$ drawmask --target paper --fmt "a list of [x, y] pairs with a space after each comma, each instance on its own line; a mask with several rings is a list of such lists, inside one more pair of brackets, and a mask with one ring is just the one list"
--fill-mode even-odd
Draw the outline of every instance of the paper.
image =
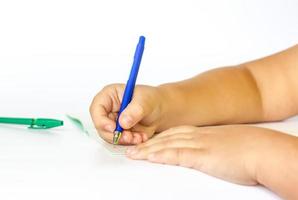
[[125, 155], [125, 154], [127, 147], [128, 146], [120, 145], [115, 145], [108, 143], [99, 137], [98, 133], [97, 132], [89, 115], [86, 116], [86, 114], [75, 114], [71, 113], [73, 114], [68, 114], [66, 115], [69, 120], [77, 127], [88, 136], [94, 139], [100, 143], [104, 148], [112, 154], [115, 155]]
[[119, 145], [115, 145], [105, 142], [104, 141], [103, 145], [108, 151], [115, 155], [125, 155], [126, 149], [127, 151], [127, 146]]

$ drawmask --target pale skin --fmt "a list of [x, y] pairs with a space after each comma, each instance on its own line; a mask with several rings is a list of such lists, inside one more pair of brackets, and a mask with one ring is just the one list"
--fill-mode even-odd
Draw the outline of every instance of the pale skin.
[[[297, 187], [298, 183], [298, 138], [278, 131], [239, 124], [282, 120], [298, 114], [298, 45], [281, 52], [261, 59], [234, 66], [215, 69], [196, 76], [190, 79], [173, 83], [165, 84], [155, 87], [140, 85], [136, 87], [132, 101], [120, 116], [120, 124], [125, 130], [120, 141], [121, 144], [136, 145], [127, 151], [127, 157], [134, 159], [142, 159], [158, 163], [178, 165], [195, 169], [231, 182], [247, 185], [261, 184], [286, 199], [298, 199]], [[93, 121], [101, 137], [108, 142], [112, 141], [115, 122], [124, 90], [124, 84], [114, 84], [105, 87], [94, 99], [90, 108]], [[155, 137], [151, 138], [155, 133]]]

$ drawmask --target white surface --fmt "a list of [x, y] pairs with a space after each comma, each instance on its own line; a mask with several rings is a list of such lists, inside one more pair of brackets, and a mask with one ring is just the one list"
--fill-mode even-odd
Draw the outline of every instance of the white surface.
[[[270, 54], [298, 43], [298, 4], [296, 0], [248, 1], [228, 0], [224, 1], [175, 0], [155, 1], [129, 0], [125, 1], [115, 0], [104, 1], [100, 0], [69, 1], [65, 0], [41, 1], [34, 0], [22, 1], [0, 1], [0, 84], [1, 98], [0, 111], [2, 116], [34, 116], [64, 118], [64, 114], [72, 110], [83, 109], [87, 110], [93, 96], [106, 84], [126, 81], [138, 36], [143, 33], [147, 38], [146, 48], [137, 83], [154, 85], [176, 80], [184, 79], [211, 68], [224, 65], [231, 65]], [[129, 160], [124, 157], [113, 157], [97, 143], [79, 132], [66, 119], [65, 127], [42, 132], [25, 129], [21, 127], [0, 126], [0, 199], [141, 199], [279, 199], [274, 195], [262, 187], [246, 187], [225, 182], [208, 176], [196, 171], [177, 167], [159, 165]], [[292, 121], [269, 125], [274, 127], [297, 133], [297, 118]]]

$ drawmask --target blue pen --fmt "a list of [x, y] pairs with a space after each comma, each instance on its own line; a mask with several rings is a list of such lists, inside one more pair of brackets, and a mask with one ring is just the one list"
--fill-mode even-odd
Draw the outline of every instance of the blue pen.
[[137, 45], [136, 50], [134, 55], [134, 59], [130, 73], [129, 78], [126, 85], [124, 93], [123, 98], [116, 123], [116, 128], [114, 132], [113, 143], [114, 144], [118, 144], [120, 138], [123, 130], [119, 123], [119, 117], [123, 111], [131, 101], [134, 90], [135, 85], [139, 69], [143, 53], [144, 49], [145, 42], [145, 38], [144, 36], [140, 36], [139, 41]]

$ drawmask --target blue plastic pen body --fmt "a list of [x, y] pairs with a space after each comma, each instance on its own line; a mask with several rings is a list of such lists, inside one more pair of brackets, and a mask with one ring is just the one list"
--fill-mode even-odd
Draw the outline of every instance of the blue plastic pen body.
[[140, 36], [138, 44], [134, 55], [134, 59], [130, 73], [129, 78], [126, 85], [123, 97], [118, 115], [118, 117], [116, 123], [116, 128], [114, 132], [114, 137], [115, 135], [115, 134], [122, 133], [123, 129], [120, 125], [119, 122], [119, 117], [124, 109], [125, 109], [130, 102], [131, 102], [134, 90], [137, 77], [144, 49], [145, 42], [145, 38], [144, 36]]

